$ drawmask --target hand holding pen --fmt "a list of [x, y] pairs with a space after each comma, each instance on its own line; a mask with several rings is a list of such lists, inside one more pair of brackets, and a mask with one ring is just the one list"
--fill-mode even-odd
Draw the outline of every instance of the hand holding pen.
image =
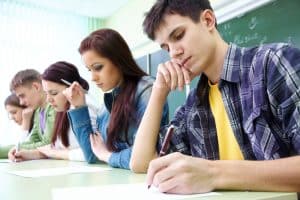
[[82, 88], [80, 84], [77, 82], [75, 82], [71, 83], [63, 79], [61, 79], [62, 83], [63, 83], [69, 86], [69, 87], [64, 90], [63, 93], [70, 103], [70, 104], [76, 108], [76, 107], [80, 107], [86, 104], [85, 101], [85, 95], [87, 92], [86, 90]]
[[[170, 142], [174, 131], [174, 125], [170, 125], [164, 138], [161, 149], [159, 153], [159, 157], [161, 157], [165, 155], [169, 147]], [[150, 183], [148, 186], [148, 190], [151, 186], [151, 185]]]
[[14, 162], [17, 162], [16, 154], [20, 151], [20, 142], [18, 141], [15, 148], [15, 155], [14, 153], [15, 157]]

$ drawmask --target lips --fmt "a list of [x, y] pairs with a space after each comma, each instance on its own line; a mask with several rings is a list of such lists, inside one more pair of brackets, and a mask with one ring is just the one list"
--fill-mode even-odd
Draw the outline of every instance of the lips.
[[103, 85], [104, 84], [96, 84], [100, 89]]
[[181, 62], [181, 66], [186, 68], [187, 70], [187, 66], [184, 65], [190, 60], [191, 56], [183, 60], [183, 62]]

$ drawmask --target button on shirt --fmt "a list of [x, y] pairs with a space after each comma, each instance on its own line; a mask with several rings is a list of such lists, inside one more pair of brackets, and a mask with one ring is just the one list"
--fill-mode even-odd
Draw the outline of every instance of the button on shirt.
[[[241, 48], [233, 44], [230, 44], [224, 61], [219, 88], [223, 96], [224, 104], [234, 134], [241, 149], [244, 159], [249, 160], [262, 160], [275, 159], [300, 154], [300, 50], [286, 44], [277, 43], [279, 44], [270, 44], [252, 48]], [[196, 88], [189, 95], [184, 105], [178, 108], [171, 123], [176, 126], [174, 132], [170, 146], [170, 152], [178, 151], [188, 155], [214, 160], [219, 159], [219, 154], [218, 143], [214, 119], [211, 111], [208, 105], [200, 104]], [[161, 148], [162, 141], [166, 132], [167, 127], [162, 127], [160, 132], [157, 150]], [[198, 87], [202, 84], [200, 76]]]

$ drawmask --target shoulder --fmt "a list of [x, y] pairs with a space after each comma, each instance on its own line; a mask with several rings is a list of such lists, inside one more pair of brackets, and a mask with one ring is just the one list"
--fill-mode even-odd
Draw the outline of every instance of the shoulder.
[[151, 89], [155, 80], [153, 77], [149, 76], [143, 76], [139, 81], [137, 86], [136, 93], [136, 98], [137, 98], [143, 94], [144, 92], [149, 91], [151, 92]]
[[253, 47], [247, 48], [241, 48], [242, 53], [245, 57], [246, 56], [252, 55], [256, 57], [267, 58], [276, 54], [280, 54], [286, 52], [298, 51], [296, 50], [298, 49], [289, 44], [285, 43], [271, 43], [269, 44], [265, 44]]

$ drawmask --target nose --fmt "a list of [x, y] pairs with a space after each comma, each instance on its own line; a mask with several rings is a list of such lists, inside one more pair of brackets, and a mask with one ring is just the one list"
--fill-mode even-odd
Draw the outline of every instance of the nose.
[[177, 45], [170, 45], [169, 48], [169, 53], [171, 58], [175, 58], [175, 59], [180, 57], [180, 54], [181, 56], [183, 52], [182, 48], [181, 48]]
[[50, 97], [52, 96], [47, 95], [47, 102], [52, 103], [53, 102], [53, 98]]
[[96, 73], [92, 71], [91, 73], [91, 77], [92, 81], [96, 82], [99, 78], [97, 74], [98, 73]]

